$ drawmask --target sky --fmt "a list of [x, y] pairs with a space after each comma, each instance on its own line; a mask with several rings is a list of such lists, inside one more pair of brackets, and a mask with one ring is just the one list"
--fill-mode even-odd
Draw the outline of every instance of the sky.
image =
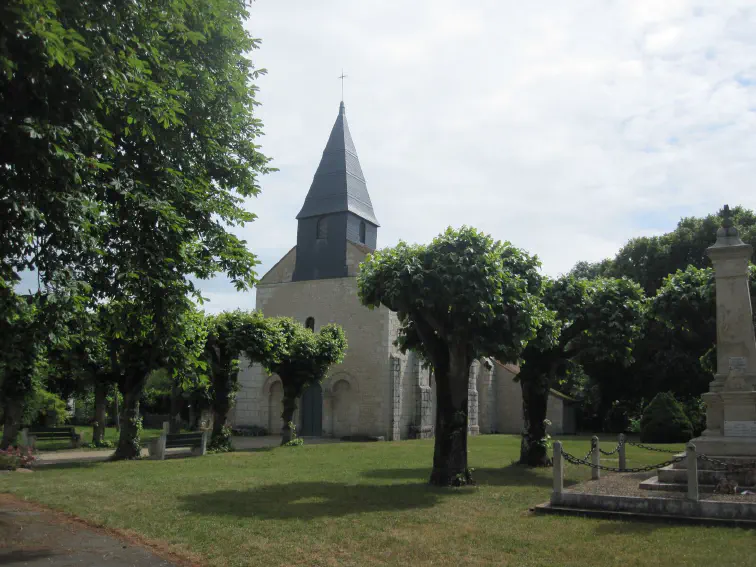
[[[245, 27], [263, 43], [249, 57], [268, 73], [258, 80], [258, 113], [265, 126], [260, 144], [279, 171], [260, 178], [262, 193], [246, 205], [260, 218], [236, 231], [260, 259], [260, 277], [296, 243], [296, 220], [338, 111], [343, 68], [346, 114], [380, 226], [378, 248], [404, 241], [426, 243], [448, 226], [471, 225], [539, 256], [548, 276], [567, 272], [578, 260], [596, 261], [613, 255], [629, 238], [672, 231], [680, 217], [713, 213], [725, 203], [756, 209], [752, 183], [756, 176], [756, 11], [754, 2], [718, 0], [509, 1], [381, 0], [255, 0]], [[208, 311], [254, 307], [254, 291], [238, 294], [223, 277], [199, 285], [210, 302], [203, 306]]]

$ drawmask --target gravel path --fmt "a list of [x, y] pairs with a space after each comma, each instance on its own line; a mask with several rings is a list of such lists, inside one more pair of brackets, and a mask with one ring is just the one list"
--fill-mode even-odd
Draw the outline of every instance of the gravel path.
[[[137, 544], [100, 529], [89, 527], [83, 523], [14, 498], [6, 494], [0, 494], [0, 565], [12, 565], [32, 567], [66, 567], [70, 566], [95, 567], [173, 567], [190, 564], [172, 557], [170, 561]], [[161, 554], [171, 558], [169, 553]]]

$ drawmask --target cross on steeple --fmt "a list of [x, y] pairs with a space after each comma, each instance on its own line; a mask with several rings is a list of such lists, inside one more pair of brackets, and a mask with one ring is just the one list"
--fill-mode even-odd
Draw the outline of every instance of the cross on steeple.
[[338, 77], [341, 81], [341, 91], [342, 89], [341, 96], [342, 94], [341, 99], [343, 102], [344, 98], [344, 79], [349, 77], [348, 76], [344, 74], [343, 69], [342, 70], [342, 74]]

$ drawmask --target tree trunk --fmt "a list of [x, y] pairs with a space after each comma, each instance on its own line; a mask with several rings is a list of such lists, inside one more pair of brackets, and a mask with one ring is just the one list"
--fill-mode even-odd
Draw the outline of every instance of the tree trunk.
[[171, 391], [170, 408], [169, 433], [174, 434], [180, 433], [181, 425], [181, 412], [184, 400], [181, 394], [181, 389], [178, 384], [174, 384]]
[[520, 381], [522, 393], [524, 428], [522, 436], [520, 463], [531, 466], [551, 466], [551, 460], [547, 452], [546, 435], [546, 418], [549, 389], [547, 380], [541, 376], [523, 376]]
[[4, 450], [15, 444], [20, 429], [23, 412], [23, 403], [18, 400], [6, 399], [4, 405], [4, 424], [2, 440], [0, 443], [0, 449]]
[[433, 468], [429, 484], [437, 486], [457, 486], [474, 483], [469, 469], [467, 459], [468, 397], [469, 368], [471, 363], [463, 348], [453, 346], [450, 350], [448, 369], [437, 363], [434, 368], [436, 379], [436, 398], [437, 408]]
[[101, 446], [105, 440], [106, 410], [107, 384], [97, 379], [94, 389], [95, 417], [93, 428], [92, 443], [96, 446]]
[[123, 393], [123, 405], [121, 413], [121, 427], [118, 444], [112, 460], [131, 459], [139, 458], [141, 454], [140, 434], [141, 428], [141, 418], [139, 414], [139, 391], [133, 388]]
[[282, 416], [283, 424], [281, 431], [281, 446], [292, 440], [295, 436], [295, 431], [292, 431], [289, 425], [293, 421], [293, 416], [297, 406], [296, 401], [296, 396], [287, 395], [284, 391], [283, 408]]
[[223, 429], [227, 422], [231, 404], [230, 401], [230, 392], [228, 387], [229, 383], [227, 377], [223, 376], [216, 380], [214, 385], [213, 416], [212, 442], [214, 446], [230, 446], [230, 438], [225, 438]]
[[120, 419], [119, 396], [119, 392], [117, 384], [114, 387], [114, 403], [113, 401], [114, 409], [113, 413], [114, 419], [114, 424], [116, 431], [120, 431]]

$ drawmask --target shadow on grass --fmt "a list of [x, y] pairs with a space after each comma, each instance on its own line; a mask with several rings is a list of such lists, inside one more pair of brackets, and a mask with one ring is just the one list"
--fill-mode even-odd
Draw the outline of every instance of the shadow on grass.
[[324, 482], [298, 482], [289, 484], [269, 485], [250, 490], [227, 490], [183, 496], [183, 507], [190, 512], [202, 515], [214, 515], [271, 519], [311, 519], [323, 517], [338, 517], [353, 514], [387, 511], [396, 511], [431, 507], [446, 497], [453, 497], [463, 492], [435, 489], [424, 484], [409, 483], [393, 485], [358, 484], [354, 485]]
[[[512, 464], [501, 468], [473, 468], [473, 478], [479, 485], [549, 487], [553, 487], [552, 469], [538, 469], [516, 464]], [[384, 479], [415, 479], [425, 482], [430, 478], [431, 468], [408, 468], [406, 469], [378, 469], [364, 472], [362, 475], [369, 478]], [[572, 486], [578, 482], [565, 479], [564, 483], [565, 487]]]
[[676, 525], [666, 520], [660, 519], [656, 520], [640, 519], [629, 519], [616, 520], [609, 522], [602, 522], [596, 527], [595, 532], [596, 536], [605, 535], [645, 535], [653, 532], [660, 528], [669, 527], [673, 527]]

